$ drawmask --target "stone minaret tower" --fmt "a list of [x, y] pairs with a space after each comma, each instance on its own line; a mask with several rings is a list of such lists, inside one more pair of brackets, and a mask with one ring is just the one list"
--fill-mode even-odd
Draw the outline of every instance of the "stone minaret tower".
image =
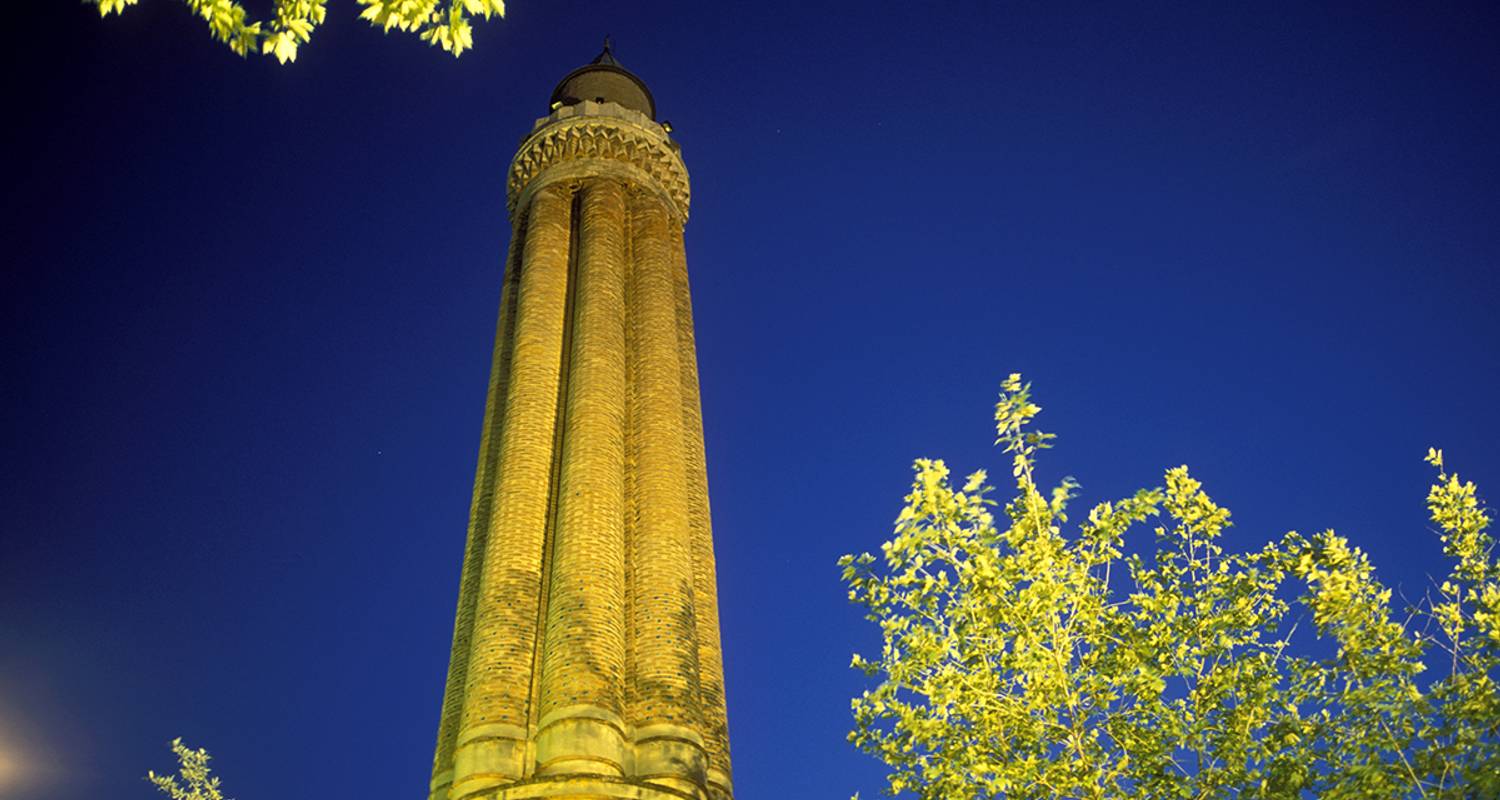
[[538, 121], [511, 162], [507, 186], [512, 232], [460, 586], [452, 652], [437, 741], [430, 800], [589, 798], [732, 800], [713, 554], [696, 361], [683, 236], [690, 188], [678, 146], [655, 118], [655, 103], [644, 82], [617, 64], [607, 44], [599, 58], [566, 76], [553, 93], [550, 115]]

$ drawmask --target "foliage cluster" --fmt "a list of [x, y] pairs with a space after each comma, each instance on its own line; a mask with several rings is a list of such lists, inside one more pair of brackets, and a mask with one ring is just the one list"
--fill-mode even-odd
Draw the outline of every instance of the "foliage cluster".
[[[273, 55], [282, 63], [295, 60], [298, 48], [309, 41], [313, 30], [325, 21], [327, 0], [275, 0], [275, 16], [267, 21], [252, 20], [249, 12], [239, 0], [183, 0], [191, 11], [207, 23], [211, 36], [242, 56], [255, 52]], [[354, 0], [362, 9], [360, 17], [387, 32], [393, 29], [415, 33], [423, 40], [456, 56], [473, 47], [471, 17], [505, 16], [504, 0]], [[140, 0], [83, 0], [97, 6], [101, 16], [122, 12]]]
[[[1034, 478], [1037, 456], [1054, 438], [1029, 426], [1040, 409], [1017, 374], [1005, 381], [996, 411], [997, 441], [1011, 457], [1015, 492], [997, 516], [986, 472], [976, 472], [956, 487], [940, 460], [917, 460], [912, 488], [881, 555], [845, 556], [840, 562], [851, 596], [879, 626], [884, 641], [878, 656], [852, 661], [879, 684], [853, 701], [853, 744], [886, 762], [889, 794], [909, 792], [920, 798], [1092, 798], [1500, 798], [1500, 586], [1487, 513], [1471, 484], [1446, 471], [1440, 451], [1427, 453], [1438, 474], [1426, 501], [1453, 570], [1420, 607], [1398, 614], [1365, 553], [1331, 530], [1307, 537], [1294, 532], [1249, 553], [1230, 552], [1221, 544], [1231, 517], [1182, 466], [1165, 472], [1165, 485], [1093, 507], [1071, 535], [1064, 532], [1077, 486], [1070, 478], [1044, 493]], [[1126, 531], [1154, 519], [1155, 554], [1123, 556]], [[1311, 618], [1317, 643], [1293, 646], [1297, 623]], [[1429, 663], [1440, 676], [1423, 680]]]
[[218, 777], [210, 775], [209, 761], [211, 757], [204, 748], [190, 749], [178, 737], [169, 744], [179, 763], [179, 775], [159, 775], [152, 771], [148, 771], [146, 778], [163, 794], [174, 800], [225, 800]]

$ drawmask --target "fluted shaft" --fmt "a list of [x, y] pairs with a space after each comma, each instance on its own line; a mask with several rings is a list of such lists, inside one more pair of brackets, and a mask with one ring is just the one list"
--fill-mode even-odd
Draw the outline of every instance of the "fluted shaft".
[[519, 282], [512, 360], [504, 412], [494, 513], [488, 533], [478, 589], [477, 605], [451, 795], [460, 798], [523, 776], [538, 623], [538, 598], [542, 597], [543, 555], [547, 528], [568, 279], [571, 200], [562, 187], [549, 187], [536, 194], [527, 213]]
[[625, 328], [625, 204], [623, 187], [612, 181], [590, 181], [580, 191], [574, 314], [567, 365], [566, 401], [561, 446], [562, 461], [550, 582], [537, 754], [540, 773], [602, 770], [624, 775], [624, 725], [622, 717], [625, 665], [624, 511], [626, 355]]

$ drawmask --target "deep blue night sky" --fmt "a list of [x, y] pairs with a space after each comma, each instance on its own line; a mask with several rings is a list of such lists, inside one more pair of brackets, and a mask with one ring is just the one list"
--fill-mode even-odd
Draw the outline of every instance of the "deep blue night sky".
[[457, 60], [406, 35], [380, 36], [341, 1], [294, 65], [232, 56], [178, 2], [156, 0], [102, 22], [92, 8], [59, 0], [26, 4], [4, 55], [11, 144], [5, 161], [0, 539], [0, 759], [23, 767], [0, 794], [18, 800], [153, 798], [141, 774], [174, 766], [164, 744], [176, 735], [207, 748], [236, 799], [425, 797], [446, 662], [506, 241], [504, 169], [559, 77], [594, 56], [606, 32], [673, 123], [695, 185], [688, 244], [695, 293], [736, 784], [741, 798], [839, 798], [881, 786], [879, 766], [844, 743], [849, 700], [864, 684], [847, 663], [876, 633], [846, 601], [834, 559], [884, 540], [917, 456], [946, 457], [957, 472], [1000, 465], [989, 417], [1000, 379], [1017, 370], [1035, 382], [1045, 428], [1061, 435], [1043, 477], [1077, 476], [1084, 504], [1125, 494], [1185, 462], [1235, 514], [1232, 546], [1253, 547], [1285, 531], [1335, 528], [1369, 549], [1384, 579], [1415, 595], [1445, 566], [1424, 510], [1430, 444], [1493, 497], [1500, 489], [1500, 369], [1500, 8], [1491, 2], [1428, 8], [1172, 5], [1120, 10], [1104, 4], [515, 1], [507, 19], [478, 27], [475, 51]]

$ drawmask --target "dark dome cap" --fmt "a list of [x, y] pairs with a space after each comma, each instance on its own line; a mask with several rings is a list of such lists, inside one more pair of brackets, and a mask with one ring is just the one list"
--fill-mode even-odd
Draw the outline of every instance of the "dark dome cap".
[[574, 70], [563, 78], [552, 93], [551, 106], [573, 105], [583, 101], [612, 102], [644, 114], [655, 121], [655, 103], [650, 91], [641, 79], [621, 66], [613, 55], [611, 41], [606, 37], [603, 51], [591, 63]]

